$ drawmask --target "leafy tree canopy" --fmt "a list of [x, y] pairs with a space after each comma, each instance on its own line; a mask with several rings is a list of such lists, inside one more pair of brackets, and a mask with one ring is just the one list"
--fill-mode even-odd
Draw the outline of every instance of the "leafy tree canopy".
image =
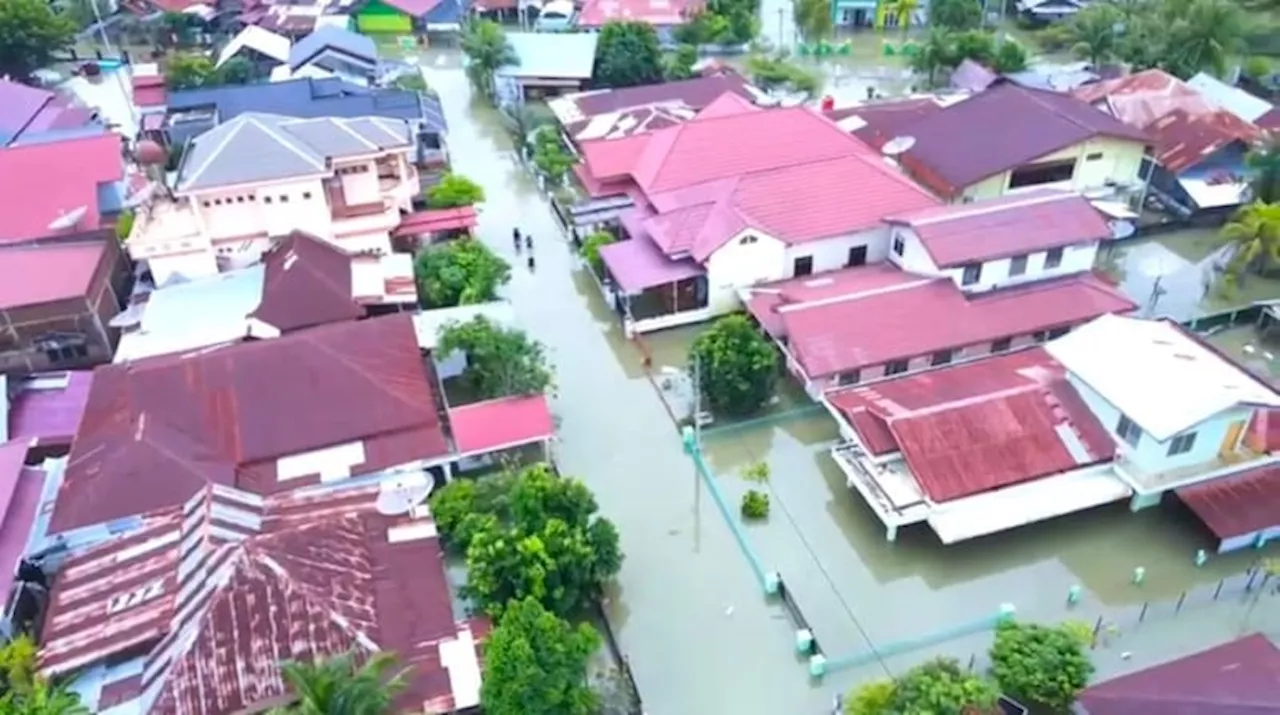
[[510, 281], [510, 265], [480, 241], [468, 237], [426, 248], [415, 259], [415, 272], [421, 301], [426, 308], [438, 308], [480, 303], [495, 300], [498, 288]]
[[28, 689], [9, 691], [0, 697], [0, 713], [7, 715], [89, 715], [90, 710], [81, 704], [77, 694], [60, 685], [54, 685], [42, 678], [36, 678]]
[[1070, 23], [1046, 29], [1039, 33], [1042, 45], [1046, 51], [1069, 45], [1078, 56], [1097, 64], [1118, 60], [1128, 64], [1136, 71], [1158, 67], [1184, 80], [1203, 70], [1222, 75], [1227, 65], [1249, 40], [1252, 22], [1240, 5], [1232, 0], [1132, 0], [1124, 3], [1094, 3], [1077, 14]]
[[845, 699], [843, 707], [843, 715], [890, 715], [890, 709], [894, 700], [896, 689], [894, 682], [890, 680], [880, 680], [864, 684], [852, 690]]
[[669, 81], [689, 79], [694, 76], [694, 67], [698, 61], [698, 54], [697, 49], [694, 45], [682, 44], [664, 58], [664, 76]]
[[588, 660], [601, 643], [598, 634], [584, 623], [576, 627], [545, 609], [535, 598], [525, 598], [509, 605], [485, 644], [485, 675], [481, 688], [481, 703], [486, 715], [592, 715], [597, 712], [597, 697], [586, 684], [586, 669]]
[[954, 659], [940, 658], [917, 666], [903, 674], [896, 682], [891, 712], [918, 715], [947, 715], [966, 712], [984, 715], [994, 713], [999, 695], [993, 684], [975, 675], [965, 672]]
[[934, 86], [944, 78], [939, 73], [953, 70], [967, 58], [992, 69], [999, 73], [1012, 73], [1026, 69], [1029, 58], [1024, 47], [1012, 39], [1007, 38], [999, 40], [993, 33], [982, 30], [971, 30], [959, 32], [934, 28], [911, 60], [913, 70], [926, 77], [929, 84]]
[[509, 43], [501, 25], [491, 20], [483, 19], [470, 21], [466, 24], [461, 40], [461, 48], [468, 61], [468, 74], [472, 81], [486, 92], [491, 94], [493, 90], [493, 75], [496, 70], [505, 66], [518, 64], [519, 60]]
[[778, 355], [773, 346], [743, 314], [735, 314], [721, 318], [695, 340], [691, 349], [690, 360], [698, 363], [703, 391], [713, 413], [730, 416], [747, 415], [761, 408], [772, 398], [778, 374]]
[[578, 480], [557, 477], [547, 465], [539, 464], [489, 484], [482, 483], [496, 478], [488, 477], [469, 487], [461, 479], [432, 494], [431, 505], [439, 526], [448, 543], [465, 551], [468, 569], [467, 594], [488, 614], [499, 615], [510, 601], [531, 597], [551, 611], [562, 616], [574, 615], [599, 595], [600, 587], [620, 569], [622, 558], [617, 532], [612, 523], [595, 515], [598, 508], [592, 493]]
[[614, 243], [617, 239], [613, 234], [606, 231], [597, 231], [587, 236], [584, 240], [582, 246], [582, 253], [587, 262], [599, 277], [604, 275], [604, 266], [600, 251], [604, 246]]
[[291, 705], [273, 710], [274, 715], [383, 715], [390, 712], [395, 696], [405, 688], [407, 669], [393, 672], [396, 662], [395, 656], [385, 651], [366, 656], [349, 653], [313, 662], [286, 662], [281, 664], [281, 674], [297, 699]]
[[523, 330], [496, 325], [483, 316], [476, 316], [470, 322], [449, 324], [442, 329], [437, 349], [442, 356], [460, 349], [467, 357], [467, 366], [460, 378], [466, 388], [479, 399], [490, 399], [512, 395], [528, 395], [542, 393], [552, 386], [553, 380], [543, 345], [530, 337]]
[[976, 29], [982, 24], [982, 4], [977, 0], [931, 0], [929, 8], [929, 21], [932, 26], [957, 31]]
[[547, 178], [551, 182], [558, 185], [562, 182], [575, 163], [573, 156], [564, 148], [558, 128], [552, 125], [544, 125], [535, 130], [533, 136], [533, 163]]
[[1113, 3], [1103, 2], [1089, 5], [1084, 8], [1073, 17], [1068, 25], [1072, 51], [1079, 57], [1088, 61], [1095, 66], [1108, 62], [1115, 58], [1119, 45], [1119, 29], [1124, 21], [1123, 13]]
[[662, 54], [655, 28], [647, 22], [636, 21], [608, 22], [601, 30], [596, 50], [593, 84], [598, 87], [618, 88], [657, 83], [664, 80], [664, 68]]
[[1232, 247], [1233, 254], [1227, 268], [1227, 275], [1234, 280], [1240, 280], [1246, 272], [1261, 275], [1280, 267], [1280, 205], [1255, 202], [1240, 209], [1233, 220], [1222, 228], [1220, 236], [1224, 243]]
[[1095, 670], [1078, 635], [1067, 628], [1010, 622], [1005, 622], [998, 627], [990, 654], [992, 662], [992, 674], [1002, 690], [1026, 703], [1040, 705], [1055, 712], [1065, 712], [1075, 700], [1078, 693], [1086, 687]]
[[1280, 138], [1273, 138], [1265, 145], [1255, 150], [1248, 155], [1247, 160], [1248, 165], [1252, 172], [1251, 188], [1254, 200], [1266, 203], [1280, 203]]
[[65, 51], [73, 43], [77, 28], [73, 21], [64, 15], [55, 13], [51, 4], [45, 0], [3, 0], [0, 4], [0, 76], [8, 75], [18, 80], [26, 79], [35, 71], [50, 64], [55, 54]]
[[256, 78], [256, 71], [250, 61], [242, 57], [233, 57], [220, 67], [215, 67], [212, 59], [204, 54], [196, 52], [176, 54], [168, 60], [165, 73], [166, 85], [171, 89], [177, 90], [208, 86], [248, 84]]
[[426, 195], [428, 206], [432, 208], [449, 208], [475, 205], [485, 201], [485, 193], [482, 187], [465, 176], [454, 173], [448, 173], [443, 176], [438, 183], [428, 189]]
[[35, 679], [36, 662], [38, 649], [33, 639], [25, 635], [21, 635], [9, 641], [0, 650], [0, 691], [22, 691], [30, 688]]
[[811, 42], [829, 37], [833, 31], [833, 16], [831, 4], [831, 0], [794, 0], [792, 7], [794, 24], [804, 39]]
[[761, 56], [757, 55], [748, 59], [747, 70], [755, 84], [766, 91], [781, 90], [798, 92], [810, 96], [816, 95], [821, 87], [820, 79], [816, 74], [780, 56]]
[[745, 45], [754, 40], [760, 31], [759, 8], [759, 0], [709, 0], [705, 8], [693, 16], [690, 20], [677, 28], [675, 38], [680, 44], [701, 45], [707, 44], [728, 45]]

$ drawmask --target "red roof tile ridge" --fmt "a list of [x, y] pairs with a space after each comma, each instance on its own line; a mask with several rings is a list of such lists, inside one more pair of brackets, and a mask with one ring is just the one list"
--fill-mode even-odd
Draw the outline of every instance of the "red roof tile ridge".
[[950, 278], [936, 277], [920, 277], [919, 280], [891, 285], [877, 287], [851, 293], [823, 298], [808, 302], [784, 304], [779, 305], [776, 310], [780, 313], [794, 312], [806, 309], [823, 307], [834, 304], [849, 302], [905, 290], [910, 290], [929, 285], [944, 282], [950, 282]]
[[[953, 211], [948, 207], [930, 207], [899, 216], [885, 218], [887, 222], [903, 223], [915, 226], [924, 226], [1018, 209], [1077, 198], [1080, 194], [1064, 191], [1039, 191], [1031, 192], [1014, 200], [1005, 202], [998, 199], [958, 205]], [[912, 214], [924, 214], [921, 218], [915, 219], [911, 218]]]
[[1043, 391], [1043, 385], [1033, 382], [999, 390], [985, 392], [936, 403], [918, 409], [912, 410], [907, 414], [889, 418], [890, 427], [896, 420], [926, 417], [940, 413], [967, 408], [975, 405], [1028, 393]]

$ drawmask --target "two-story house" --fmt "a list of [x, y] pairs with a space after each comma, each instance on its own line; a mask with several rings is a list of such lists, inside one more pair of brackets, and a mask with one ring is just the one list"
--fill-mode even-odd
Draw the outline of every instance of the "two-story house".
[[318, 70], [355, 84], [372, 85], [378, 78], [379, 58], [376, 46], [372, 38], [339, 27], [322, 27], [296, 42], [288, 52], [287, 64], [290, 73], [297, 74], [309, 70]]
[[126, 245], [133, 259], [146, 261], [158, 287], [176, 276], [191, 278], [215, 275], [222, 267], [240, 267], [256, 262], [275, 240], [298, 230], [329, 242], [349, 254], [391, 254], [391, 235], [419, 192], [418, 172], [412, 161], [414, 141], [406, 122], [379, 117], [296, 119], [276, 115], [244, 114], [196, 138], [184, 153], [170, 196], [155, 200], [139, 211]]
[[1146, 180], [1142, 164], [1150, 140], [1144, 132], [1067, 94], [1028, 88], [1009, 82], [1002, 82], [960, 101], [906, 100], [902, 102], [873, 103], [841, 113], [841, 125], [871, 145], [896, 158], [907, 174], [949, 202], [971, 202], [1038, 187], [1071, 189], [1098, 198], [1137, 199]]
[[1193, 509], [1221, 540], [1220, 551], [1241, 548], [1280, 535], [1280, 500], [1274, 496], [1280, 489], [1280, 454], [1268, 424], [1275, 408], [1280, 408], [1280, 392], [1175, 324], [1106, 315], [1047, 345], [1045, 350], [1067, 369], [1069, 382], [1112, 437], [1116, 446], [1115, 469], [1133, 488], [1133, 510], [1154, 506], [1172, 491]]
[[626, 239], [604, 247], [600, 253], [607, 272], [604, 278], [625, 317], [627, 330], [641, 332], [705, 320], [740, 308], [738, 290], [759, 283], [882, 261], [889, 246], [885, 216], [936, 206], [939, 202], [867, 147], [806, 106], [764, 110], [737, 94], [725, 93], [688, 122], [645, 134], [580, 142], [584, 162], [578, 175], [593, 196], [633, 205], [619, 217]]
[[860, 384], [944, 366], [1041, 343], [1103, 314], [1131, 312], [1136, 304], [1090, 272], [1099, 241], [1110, 234], [1106, 220], [1083, 197], [1069, 192], [1045, 190], [983, 202], [930, 207], [886, 216], [885, 263], [747, 287], [739, 292], [749, 311], [781, 347], [789, 369], [815, 398], [831, 388]]

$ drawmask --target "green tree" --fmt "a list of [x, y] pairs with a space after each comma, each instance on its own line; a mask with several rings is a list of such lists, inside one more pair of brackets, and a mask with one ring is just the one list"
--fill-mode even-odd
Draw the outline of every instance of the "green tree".
[[385, 652], [377, 652], [366, 657], [351, 653], [335, 656], [312, 662], [290, 661], [281, 664], [281, 675], [296, 699], [294, 703], [276, 712], [290, 715], [381, 715], [390, 712], [394, 698], [406, 685], [407, 669], [393, 672], [396, 662], [395, 655]]
[[833, 25], [831, 0], [794, 0], [792, 7], [794, 24], [801, 35], [806, 41], [813, 42], [830, 36], [834, 30]]
[[127, 240], [132, 230], [135, 220], [135, 213], [131, 210], [125, 210], [120, 213], [117, 218], [115, 223], [114, 230], [117, 240], [123, 243]]
[[664, 58], [664, 76], [667, 81], [674, 81], [688, 79], [694, 77], [694, 67], [699, 59], [697, 49], [694, 45], [682, 44]]
[[929, 22], [933, 27], [960, 31], [978, 28], [982, 23], [982, 7], [978, 0], [931, 0], [929, 8]]
[[1102, 2], [1089, 5], [1076, 14], [1069, 23], [1072, 51], [1078, 56], [1096, 67], [1114, 58], [1118, 52], [1119, 38], [1117, 32], [1124, 21], [1123, 15], [1115, 5], [1107, 2]]
[[1254, 200], [1266, 203], [1280, 203], [1280, 138], [1272, 138], [1267, 144], [1254, 150], [1247, 157], [1247, 164], [1251, 174], [1250, 186]]
[[491, 20], [483, 19], [468, 22], [462, 35], [461, 48], [467, 59], [467, 67], [468, 75], [474, 84], [491, 97], [494, 90], [494, 73], [502, 67], [519, 64], [519, 60], [509, 43], [502, 26]]
[[513, 395], [529, 395], [543, 393], [553, 385], [553, 379], [543, 345], [520, 329], [500, 327], [481, 315], [467, 322], [449, 324], [442, 328], [437, 350], [442, 356], [461, 349], [467, 357], [467, 365], [461, 377], [464, 386], [479, 399], [490, 399]]
[[904, 36], [908, 33], [911, 21], [918, 11], [920, 4], [919, 0], [896, 0], [889, 6], [888, 11], [896, 20], [897, 24]]
[[0, 713], [7, 715], [89, 715], [90, 709], [80, 704], [79, 696], [60, 685], [54, 685], [42, 678], [36, 677], [27, 688], [11, 690], [0, 697]]
[[993, 55], [990, 59], [991, 66], [995, 71], [1003, 74], [1023, 71], [1028, 67], [1029, 58], [1025, 48], [1019, 43], [1010, 39], [1006, 39], [995, 46]]
[[1245, 34], [1246, 18], [1240, 6], [1230, 0], [1192, 0], [1183, 12], [1177, 12], [1178, 17], [1170, 26], [1166, 50], [1168, 54], [1167, 69], [1185, 79], [1202, 70], [1207, 70], [1219, 75], [1225, 74], [1228, 61], [1241, 48]]
[[586, 624], [574, 626], [545, 609], [536, 599], [526, 598], [509, 605], [485, 644], [485, 675], [481, 687], [481, 704], [486, 715], [592, 715], [597, 712], [598, 698], [587, 685], [587, 661], [600, 645], [599, 635]]
[[655, 28], [646, 21], [607, 22], [600, 33], [596, 51], [592, 83], [597, 87], [618, 88], [657, 83], [663, 81], [663, 58]]
[[468, 237], [427, 248], [420, 252], [415, 261], [415, 270], [421, 304], [427, 308], [440, 308], [487, 302], [496, 299], [498, 288], [510, 281], [510, 265], [480, 241]]
[[558, 127], [554, 125], [545, 125], [538, 128], [533, 135], [533, 156], [532, 160], [536, 168], [546, 176], [549, 183], [558, 186], [563, 184], [565, 178], [576, 162], [574, 158], [564, 147]]
[[1232, 248], [1232, 257], [1227, 267], [1227, 274], [1233, 280], [1239, 281], [1248, 273], [1262, 275], [1280, 266], [1280, 205], [1255, 202], [1242, 208], [1231, 222], [1225, 225], [1220, 232], [1221, 241]]
[[77, 29], [86, 28], [96, 23], [99, 17], [105, 20], [112, 15], [111, 1], [107, 0], [64, 0], [54, 3], [55, 8], [70, 20]]
[[189, 89], [217, 83], [217, 71], [212, 60], [203, 54], [195, 53], [179, 53], [169, 59], [165, 70], [166, 84], [169, 89], [176, 90]]
[[30, 689], [35, 679], [37, 654], [38, 649], [33, 639], [25, 635], [19, 635], [0, 647], [0, 692], [11, 691], [25, 692]]
[[455, 479], [431, 495], [430, 500], [431, 513], [446, 545], [454, 552], [465, 553], [477, 528], [483, 524], [485, 515], [508, 520], [510, 513], [510, 496], [518, 475], [513, 472], [504, 472], [476, 479]]
[[916, 53], [910, 57], [910, 67], [915, 73], [924, 77], [928, 86], [933, 87], [940, 83], [939, 73], [954, 67], [956, 51], [955, 33], [942, 28], [932, 28], [925, 40], [918, 48]]
[[192, 31], [198, 27], [201, 21], [196, 16], [182, 12], [169, 12], [162, 13], [158, 20], [152, 21], [155, 28], [160, 36], [157, 44], [165, 46], [185, 46], [190, 44]]
[[210, 84], [229, 85], [241, 85], [248, 84], [255, 80], [257, 72], [252, 62], [245, 57], [236, 56], [230, 58], [221, 66], [217, 68]]
[[950, 715], [963, 713], [975, 715], [994, 714], [999, 694], [993, 684], [977, 676], [965, 672], [954, 659], [938, 658], [910, 669], [898, 679], [895, 685], [893, 703], [890, 712], [899, 713]]
[[421, 71], [415, 68], [409, 72], [396, 77], [393, 83], [396, 88], [408, 91], [423, 93], [427, 93], [429, 88]]
[[753, 413], [765, 405], [773, 396], [778, 374], [778, 354], [768, 339], [742, 314], [733, 314], [720, 319], [695, 339], [690, 352], [690, 361], [698, 363], [703, 392], [713, 412], [724, 416], [740, 416]]
[[485, 193], [483, 187], [463, 175], [452, 173], [446, 173], [437, 183], [426, 190], [427, 203], [430, 208], [448, 208], [470, 206], [485, 202]]
[[71, 19], [55, 12], [47, 0], [3, 0], [0, 4], [0, 76], [8, 75], [18, 80], [27, 79], [33, 72], [50, 64], [55, 55], [66, 50], [73, 44], [77, 28]]
[[747, 60], [747, 70], [755, 84], [766, 91], [782, 90], [796, 92], [811, 96], [816, 95], [821, 88], [821, 81], [817, 75], [779, 56], [770, 56], [754, 55]]
[[867, 683], [853, 689], [847, 696], [844, 702], [843, 715], [893, 715], [890, 711], [895, 695], [895, 684], [890, 680], [880, 680]]
[[616, 242], [617, 238], [613, 234], [606, 231], [598, 231], [589, 235], [583, 240], [582, 253], [586, 261], [597, 276], [603, 277], [605, 267], [599, 250], [607, 245]]
[[1086, 687], [1095, 670], [1078, 635], [1068, 628], [1009, 622], [1004, 622], [998, 628], [990, 653], [993, 677], [1004, 693], [1015, 697], [1024, 703], [1042, 706], [1053, 712], [1065, 712], [1074, 702], [1078, 693]]

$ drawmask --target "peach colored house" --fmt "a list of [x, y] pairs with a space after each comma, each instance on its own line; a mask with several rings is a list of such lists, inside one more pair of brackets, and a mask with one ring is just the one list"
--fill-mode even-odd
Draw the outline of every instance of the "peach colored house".
[[419, 191], [419, 179], [412, 160], [413, 137], [405, 121], [378, 117], [297, 119], [267, 114], [245, 113], [195, 138], [188, 146], [168, 196], [159, 197], [139, 211], [125, 247], [135, 260], [146, 260], [159, 287], [179, 276], [188, 280], [255, 263], [275, 240], [299, 229], [351, 254], [391, 254], [390, 233], [398, 226]]

